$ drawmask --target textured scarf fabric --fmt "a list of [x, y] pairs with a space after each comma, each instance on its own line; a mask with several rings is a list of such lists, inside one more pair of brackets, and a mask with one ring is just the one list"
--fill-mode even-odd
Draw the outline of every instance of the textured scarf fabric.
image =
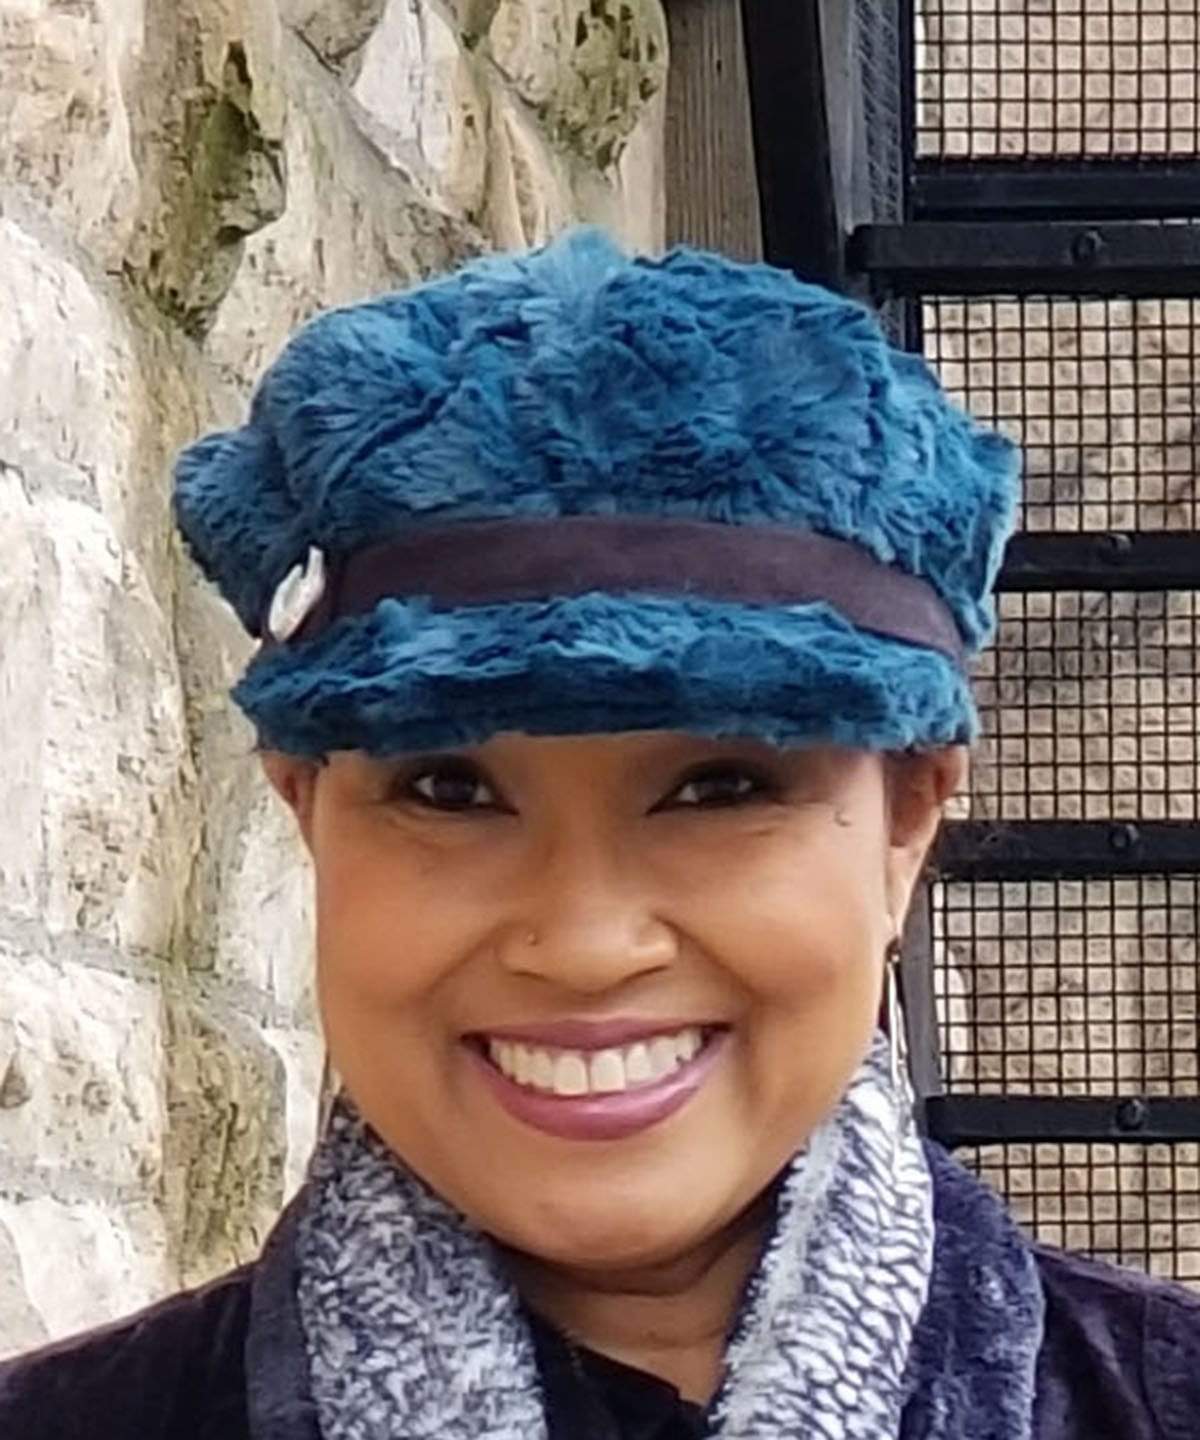
[[[493, 1244], [405, 1168], [343, 1100], [313, 1163], [311, 1203], [300, 1225], [298, 1298], [322, 1440], [482, 1440], [546, 1440], [547, 1426], [532, 1340], [519, 1301]], [[780, 1180], [772, 1231], [745, 1294], [727, 1350], [724, 1378], [711, 1410], [711, 1433], [722, 1440], [771, 1440], [812, 1435], [829, 1440], [896, 1440], [908, 1394], [912, 1336], [929, 1290], [933, 1246], [932, 1187], [924, 1153], [889, 1075], [881, 1041], [865, 1061], [833, 1117], [817, 1131]], [[1025, 1410], [994, 1433], [1005, 1440], [1022, 1440], [1029, 1434]], [[929, 1440], [960, 1434], [945, 1413], [929, 1430]]]

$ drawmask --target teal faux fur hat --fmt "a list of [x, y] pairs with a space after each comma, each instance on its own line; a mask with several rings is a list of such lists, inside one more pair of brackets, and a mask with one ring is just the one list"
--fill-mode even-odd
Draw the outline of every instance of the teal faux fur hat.
[[266, 746], [305, 756], [358, 747], [376, 755], [478, 742], [499, 731], [568, 734], [664, 729], [887, 749], [930, 747], [970, 739], [975, 723], [966, 667], [993, 630], [992, 586], [1015, 509], [1016, 451], [948, 401], [922, 359], [891, 348], [866, 308], [780, 270], [682, 248], [656, 259], [625, 257], [602, 232], [582, 228], [531, 254], [480, 259], [448, 277], [321, 315], [300, 330], [260, 381], [246, 425], [194, 443], [177, 462], [176, 517], [192, 554], [262, 646], [233, 692]]

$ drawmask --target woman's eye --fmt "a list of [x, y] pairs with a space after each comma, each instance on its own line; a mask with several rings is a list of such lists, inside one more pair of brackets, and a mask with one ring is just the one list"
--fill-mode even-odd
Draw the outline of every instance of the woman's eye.
[[413, 775], [404, 788], [424, 806], [445, 811], [462, 811], [498, 808], [498, 800], [492, 788], [478, 772], [468, 767], [450, 766], [439, 766], [425, 769]]
[[684, 782], [673, 794], [669, 803], [673, 805], [715, 807], [735, 805], [762, 795], [768, 787], [760, 776], [744, 769], [727, 767], [707, 771], [694, 775]]

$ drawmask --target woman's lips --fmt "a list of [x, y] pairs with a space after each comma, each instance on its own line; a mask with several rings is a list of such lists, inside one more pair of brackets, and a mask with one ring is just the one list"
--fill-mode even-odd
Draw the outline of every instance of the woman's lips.
[[700, 1051], [663, 1077], [614, 1093], [592, 1093], [564, 1096], [533, 1089], [507, 1077], [475, 1044], [463, 1043], [466, 1054], [495, 1098], [510, 1115], [536, 1129], [559, 1138], [577, 1140], [613, 1140], [627, 1137], [661, 1122], [683, 1107], [699, 1090], [719, 1060], [729, 1032], [720, 1030], [708, 1033]]

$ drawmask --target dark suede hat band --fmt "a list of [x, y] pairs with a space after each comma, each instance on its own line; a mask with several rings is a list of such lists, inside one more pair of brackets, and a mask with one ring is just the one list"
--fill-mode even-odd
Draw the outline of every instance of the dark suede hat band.
[[[826, 603], [862, 630], [938, 651], [965, 668], [966, 650], [950, 610], [925, 580], [879, 562], [861, 545], [791, 527], [729, 524], [658, 517], [589, 515], [457, 522], [419, 527], [331, 563], [318, 599], [285, 643], [314, 640], [340, 618], [369, 614], [383, 598], [423, 598], [440, 607], [500, 604], [593, 593], [691, 597], [767, 606]], [[268, 645], [276, 643], [266, 622], [261, 629]]]

